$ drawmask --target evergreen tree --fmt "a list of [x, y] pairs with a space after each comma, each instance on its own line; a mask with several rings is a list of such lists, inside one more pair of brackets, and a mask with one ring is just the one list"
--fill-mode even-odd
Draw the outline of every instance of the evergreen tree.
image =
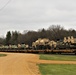
[[9, 30], [6, 35], [6, 45], [9, 45], [10, 43], [11, 36], [11, 32]]

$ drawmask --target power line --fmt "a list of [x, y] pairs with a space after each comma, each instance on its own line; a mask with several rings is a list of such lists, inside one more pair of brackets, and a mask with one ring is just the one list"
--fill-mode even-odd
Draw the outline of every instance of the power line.
[[10, 2], [12, 0], [8, 0], [8, 1], [1, 9], [0, 7], [0, 11], [4, 9]]

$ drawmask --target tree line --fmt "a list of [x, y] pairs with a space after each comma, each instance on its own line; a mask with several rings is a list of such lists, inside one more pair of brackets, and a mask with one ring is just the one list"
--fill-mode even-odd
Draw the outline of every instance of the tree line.
[[76, 30], [72, 29], [68, 29], [68, 30], [63, 27], [62, 27], [59, 25], [52, 25], [46, 29], [43, 28], [38, 30], [39, 31], [25, 31], [23, 34], [18, 31], [11, 31], [13, 32], [8, 31], [5, 38], [0, 38], [0, 44], [9, 45], [10, 44], [14, 45], [21, 44], [27, 44], [31, 46], [33, 44], [31, 43], [35, 41], [39, 38], [47, 38], [51, 40], [55, 40], [56, 41], [61, 40], [65, 37], [72, 36], [76, 37]]

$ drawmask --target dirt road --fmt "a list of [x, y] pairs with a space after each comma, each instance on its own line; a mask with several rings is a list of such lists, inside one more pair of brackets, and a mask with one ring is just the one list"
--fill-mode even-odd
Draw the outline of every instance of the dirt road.
[[[4, 57], [0, 57], [0, 75], [40, 75], [38, 69], [37, 65], [34, 63], [28, 62], [28, 60], [32, 60], [32, 58], [36, 59], [37, 57], [37, 55], [33, 54], [28, 54], [14, 53], [3, 53], [8, 55]], [[2, 54], [2, 53], [1, 52], [1, 54]]]
[[35, 64], [41, 64], [39, 63], [48, 64], [76, 64], [76, 61], [58, 61], [44, 60], [39, 60], [39, 55], [33, 54], [19, 53], [4, 53], [2, 54], [6, 54], [8, 55], [4, 57], [0, 57], [0, 75], [40, 75], [40, 73], [37, 65]]

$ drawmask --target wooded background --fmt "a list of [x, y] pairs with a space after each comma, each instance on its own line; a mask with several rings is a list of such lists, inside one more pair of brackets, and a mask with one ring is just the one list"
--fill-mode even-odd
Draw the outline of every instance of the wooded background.
[[25, 30], [24, 33], [20, 33], [19, 31], [11, 31], [13, 32], [8, 31], [5, 38], [0, 38], [0, 44], [8, 45], [11, 44], [16, 44], [14, 45], [21, 44], [27, 44], [31, 46], [33, 44], [31, 43], [35, 41], [39, 38], [47, 38], [51, 40], [55, 40], [56, 41], [61, 40], [65, 37], [71, 36], [76, 37], [76, 30], [71, 28], [72, 29], [68, 29], [68, 30], [63, 27], [62, 27], [59, 25], [52, 25], [46, 29], [43, 28], [38, 30], [39, 31], [35, 31], [31, 30], [33, 31], [28, 30], [30, 31]]

